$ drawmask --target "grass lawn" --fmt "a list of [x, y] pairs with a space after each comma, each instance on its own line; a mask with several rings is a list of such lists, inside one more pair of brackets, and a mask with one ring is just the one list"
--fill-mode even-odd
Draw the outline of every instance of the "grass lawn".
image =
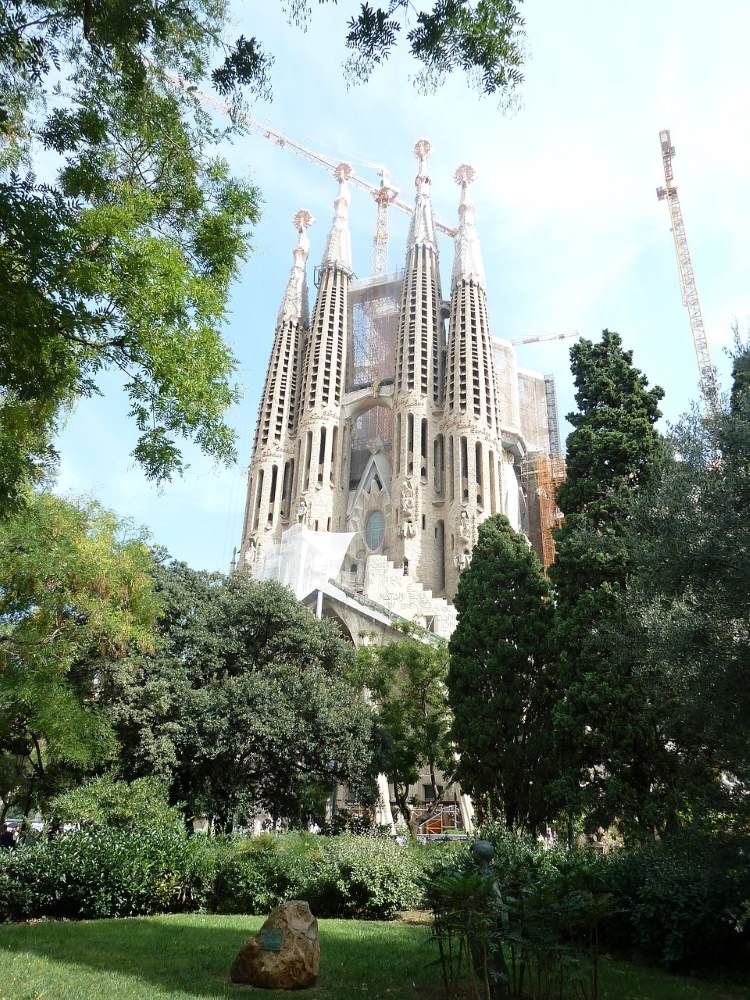
[[[255, 995], [283, 995], [233, 986], [226, 981], [228, 968], [244, 939], [261, 926], [262, 917], [180, 915], [159, 917], [62, 923], [48, 922], [0, 926], [0, 1000], [198, 1000]], [[324, 920], [320, 921], [322, 958], [319, 985], [302, 995], [329, 1000], [355, 1000], [360, 997], [394, 1000], [442, 998], [438, 969], [431, 965], [435, 958], [427, 927], [403, 922], [394, 923]], [[606, 961], [602, 973], [605, 1000], [737, 1000], [750, 997], [750, 989], [676, 977], [627, 963]]]

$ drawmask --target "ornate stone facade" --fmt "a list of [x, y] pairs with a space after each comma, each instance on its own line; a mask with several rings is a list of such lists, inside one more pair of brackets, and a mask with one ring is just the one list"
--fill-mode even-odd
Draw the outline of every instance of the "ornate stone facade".
[[[469, 564], [481, 521], [502, 511], [519, 531], [524, 529], [525, 502], [518, 477], [528, 434], [540, 450], [540, 421], [526, 429], [513, 347], [492, 340], [487, 300], [485, 274], [470, 193], [474, 170], [464, 164], [454, 174], [460, 193], [449, 303], [443, 300], [428, 164], [429, 142], [418, 141], [415, 201], [403, 272], [354, 281], [348, 223], [350, 166], [338, 166], [334, 217], [317, 274], [317, 294], [310, 323], [307, 319], [305, 273], [311, 215], [301, 211], [294, 219], [299, 236], [291, 275], [283, 299], [263, 395], [250, 469], [239, 568], [255, 571], [286, 529], [298, 523], [315, 532], [349, 532], [353, 534], [338, 580], [349, 592], [447, 635], [456, 621], [451, 602], [461, 573]], [[368, 368], [367, 357], [377, 357], [377, 366]], [[384, 333], [392, 319], [392, 340]]]

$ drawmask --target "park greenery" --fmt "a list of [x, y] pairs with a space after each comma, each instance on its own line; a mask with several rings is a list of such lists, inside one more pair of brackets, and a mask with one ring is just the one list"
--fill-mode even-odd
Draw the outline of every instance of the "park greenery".
[[[565, 519], [556, 533], [557, 559], [546, 575], [533, 551], [500, 514], [486, 519], [456, 595], [458, 625], [448, 645], [406, 622], [399, 640], [352, 649], [333, 621], [317, 619], [277, 583], [192, 570], [92, 501], [65, 500], [36, 488], [0, 520], [0, 777], [3, 816], [43, 817], [43, 832], [24, 828], [17, 849], [0, 853], [0, 914], [4, 920], [146, 916], [162, 913], [262, 913], [283, 899], [304, 896], [320, 917], [391, 920], [403, 909], [430, 908], [448, 989], [468, 989], [482, 962], [457, 967], [455, 952], [491, 959], [502, 948], [507, 995], [603, 997], [607, 952], [646, 960], [674, 971], [730, 968], [746, 958], [750, 934], [748, 690], [750, 563], [750, 346], [737, 340], [725, 409], [714, 416], [690, 413], [663, 437], [655, 429], [661, 391], [650, 387], [617, 334], [606, 331], [598, 343], [581, 340], [571, 351], [578, 406], [568, 447], [568, 480], [557, 496]], [[408, 791], [426, 773], [438, 800], [443, 782], [457, 781], [474, 796], [483, 836], [496, 846], [492, 869], [484, 874], [462, 844], [400, 845], [375, 824], [376, 775], [387, 772], [413, 835], [418, 815]], [[332, 789], [345, 784], [363, 812], [354, 827], [345, 812], [326, 828]], [[239, 834], [259, 812], [298, 832], [315, 820], [324, 833]], [[192, 818], [205, 817], [210, 835], [192, 834]]]

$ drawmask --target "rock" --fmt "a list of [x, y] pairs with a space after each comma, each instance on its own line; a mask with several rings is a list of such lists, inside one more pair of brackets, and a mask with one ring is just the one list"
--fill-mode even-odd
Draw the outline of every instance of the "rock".
[[288, 901], [275, 908], [264, 923], [259, 933], [248, 939], [239, 951], [230, 971], [230, 981], [270, 989], [301, 989], [314, 985], [319, 973], [320, 951], [317, 920], [311, 913], [308, 903], [304, 901]]

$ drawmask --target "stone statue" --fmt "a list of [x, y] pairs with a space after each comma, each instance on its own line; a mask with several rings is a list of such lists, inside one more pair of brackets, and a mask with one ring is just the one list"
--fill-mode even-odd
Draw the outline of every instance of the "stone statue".
[[300, 499], [297, 510], [297, 522], [300, 524], [308, 524], [309, 507], [306, 495], [304, 493]]
[[460, 575], [471, 563], [471, 554], [467, 551], [461, 551], [455, 555], [454, 561], [455, 565]]
[[404, 483], [401, 491], [400, 512], [401, 514], [399, 532], [402, 538], [413, 538], [416, 534], [416, 492], [412, 480], [408, 477]]
[[251, 536], [248, 540], [248, 544], [244, 554], [243, 561], [244, 568], [249, 570], [255, 563], [257, 556], [257, 548], [256, 539]]
[[468, 544], [472, 542], [472, 524], [470, 515], [466, 507], [462, 507], [457, 520], [457, 537], [464, 542]]

